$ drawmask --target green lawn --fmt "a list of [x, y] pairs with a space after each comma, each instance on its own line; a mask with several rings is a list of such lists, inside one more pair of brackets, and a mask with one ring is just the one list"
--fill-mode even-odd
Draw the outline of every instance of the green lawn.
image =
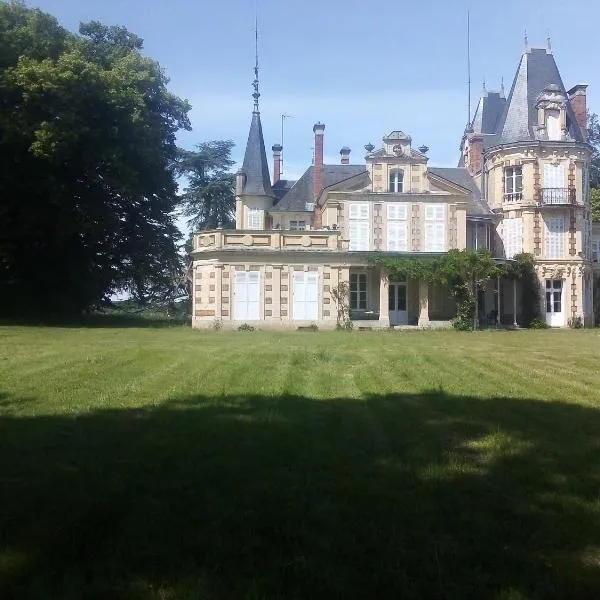
[[424, 598], [516, 600], [533, 599], [594, 599], [600, 597], [600, 337], [597, 331], [326, 333], [200, 332], [180, 327], [77, 328], [1, 327], [0, 332], [0, 599], [118, 600]]

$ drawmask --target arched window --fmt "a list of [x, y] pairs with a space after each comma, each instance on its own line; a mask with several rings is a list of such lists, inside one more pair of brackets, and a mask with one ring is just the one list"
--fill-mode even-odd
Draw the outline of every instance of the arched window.
[[393, 193], [403, 193], [403, 170], [394, 170], [390, 172], [389, 185], [389, 191]]

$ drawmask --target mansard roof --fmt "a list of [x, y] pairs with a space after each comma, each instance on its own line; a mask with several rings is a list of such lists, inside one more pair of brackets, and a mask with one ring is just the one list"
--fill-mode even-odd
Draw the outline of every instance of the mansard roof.
[[[314, 166], [310, 166], [300, 178], [272, 209], [275, 211], [283, 211], [296, 212], [307, 211], [306, 204], [315, 202], [314, 191]], [[338, 165], [324, 165], [323, 184], [324, 188], [334, 185], [361, 173], [366, 171], [365, 165], [350, 165], [340, 164]]]
[[428, 167], [428, 173], [459, 186], [469, 192], [467, 204], [467, 215], [483, 217], [486, 216], [492, 216], [493, 214], [486, 202], [482, 198], [481, 191], [473, 177], [471, 176], [466, 168], [448, 168]]
[[243, 190], [243, 195], [266, 196], [274, 196], [271, 184], [267, 159], [265, 148], [261, 121], [259, 111], [255, 110], [252, 115], [252, 119], [245, 154], [242, 169], [245, 174], [245, 182]]
[[548, 90], [560, 96], [565, 103], [567, 118], [567, 141], [584, 142], [584, 137], [568, 100], [566, 91], [552, 53], [544, 49], [534, 48], [523, 54], [507, 100], [497, 125], [495, 135], [484, 138], [485, 147], [521, 142], [541, 140], [538, 130], [537, 103], [541, 94]]
[[498, 92], [488, 91], [480, 99], [472, 123], [472, 128], [474, 133], [483, 134], [492, 134], [496, 133], [499, 118], [502, 114], [506, 104], [506, 99]]

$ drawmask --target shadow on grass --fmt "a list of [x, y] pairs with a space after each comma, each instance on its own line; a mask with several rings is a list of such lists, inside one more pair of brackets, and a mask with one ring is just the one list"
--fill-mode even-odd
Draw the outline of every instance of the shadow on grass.
[[301, 397], [187, 397], [155, 409], [103, 411], [77, 417], [0, 417], [0, 598], [114, 599], [309, 598], [587, 599], [600, 597], [600, 412], [580, 406], [530, 400], [464, 398], [434, 392], [415, 396], [375, 396], [362, 401], [341, 398], [324, 402]]

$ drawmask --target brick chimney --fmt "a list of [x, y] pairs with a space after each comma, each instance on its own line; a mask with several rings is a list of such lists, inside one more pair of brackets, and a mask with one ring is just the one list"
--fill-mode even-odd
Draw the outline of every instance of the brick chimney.
[[345, 146], [343, 147], [342, 147], [340, 151], [341, 159], [341, 164], [346, 164], [344, 165], [350, 164], [350, 156], [351, 150], [349, 147]]
[[479, 134], [473, 133], [472, 131], [467, 133], [466, 137], [467, 141], [465, 161], [465, 164], [469, 172], [472, 176], [482, 171], [483, 165], [483, 136]]
[[[324, 135], [325, 125], [317, 121], [313, 128], [315, 139], [314, 145], [315, 149], [313, 172], [313, 186], [314, 200], [316, 201], [324, 186]], [[320, 207], [315, 205], [313, 228], [320, 229], [322, 225], [322, 216]]]
[[586, 140], [588, 135], [587, 128], [587, 94], [586, 90], [588, 86], [585, 84], [577, 84], [567, 92], [569, 101], [571, 105], [572, 110]]
[[273, 186], [280, 180], [281, 176], [281, 156], [283, 148], [281, 144], [276, 144], [272, 146], [273, 156]]

